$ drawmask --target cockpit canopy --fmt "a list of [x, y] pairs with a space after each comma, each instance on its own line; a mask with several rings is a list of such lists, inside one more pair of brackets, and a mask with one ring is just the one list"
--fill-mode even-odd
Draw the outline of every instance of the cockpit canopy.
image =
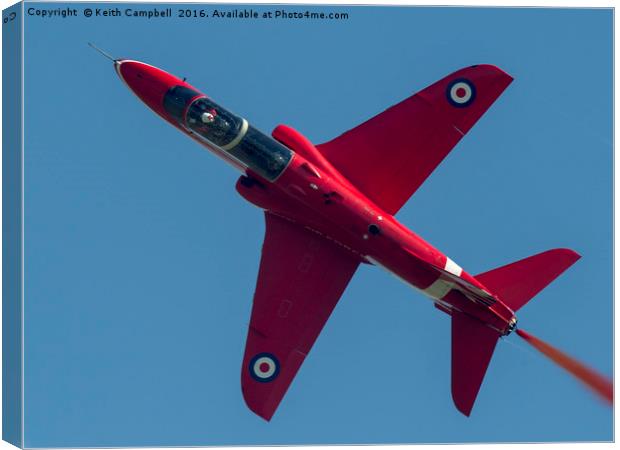
[[273, 181], [281, 174], [292, 158], [293, 152], [278, 142], [257, 130], [244, 119], [235, 115], [193, 89], [179, 85], [170, 89], [164, 97], [164, 108], [181, 126], [206, 141], [208, 145], [226, 152], [266, 179]]
[[244, 120], [236, 116], [224, 109], [205, 97], [201, 97], [193, 101], [188, 109], [186, 116], [186, 125], [196, 132], [206, 138], [211, 142], [224, 149], [233, 142], [242, 130]]
[[188, 87], [177, 85], [169, 90], [164, 97], [164, 109], [175, 119], [179, 122], [183, 122], [183, 115], [187, 106], [192, 99], [203, 96], [200, 93]]

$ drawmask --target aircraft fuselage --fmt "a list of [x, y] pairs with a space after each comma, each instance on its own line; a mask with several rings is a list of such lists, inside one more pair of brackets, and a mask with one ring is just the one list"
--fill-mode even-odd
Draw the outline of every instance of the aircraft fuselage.
[[[115, 63], [118, 74], [135, 94], [160, 116], [243, 173], [237, 184], [237, 190], [244, 198], [259, 207], [303, 226], [353, 253], [363, 262], [381, 266], [408, 284], [420, 290], [437, 303], [438, 308], [449, 314], [454, 309], [478, 319], [504, 335], [513, 331], [516, 321], [513, 311], [489, 292], [482, 284], [453, 261], [377, 206], [336, 170], [306, 138], [291, 128], [279, 125], [271, 138], [250, 125], [248, 121], [227, 111], [184, 81], [155, 67], [135, 61], [122, 60]], [[298, 269], [304, 271], [303, 262]]]

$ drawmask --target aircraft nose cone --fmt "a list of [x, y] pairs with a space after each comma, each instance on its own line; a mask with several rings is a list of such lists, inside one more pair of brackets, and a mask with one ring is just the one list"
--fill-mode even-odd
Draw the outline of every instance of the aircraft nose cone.
[[165, 117], [166, 114], [163, 108], [163, 100], [165, 95], [168, 90], [178, 84], [183, 84], [182, 80], [162, 70], [155, 67], [138, 61], [128, 60], [119, 60], [114, 63], [116, 72], [129, 88], [145, 103], [152, 109], [159, 114]]

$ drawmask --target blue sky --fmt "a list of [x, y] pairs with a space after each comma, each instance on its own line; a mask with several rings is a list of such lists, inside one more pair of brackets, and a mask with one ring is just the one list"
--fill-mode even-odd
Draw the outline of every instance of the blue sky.
[[[239, 174], [153, 114], [127, 90], [106, 60], [86, 46], [90, 40], [118, 57], [141, 60], [175, 73], [267, 133], [280, 122], [294, 126], [316, 143], [324, 142], [459, 68], [477, 63], [494, 63], [516, 78], [509, 88], [396, 217], [473, 274], [555, 247], [572, 247], [584, 258], [519, 312], [520, 326], [611, 376], [612, 367], [612, 10], [554, 9], [290, 7], [286, 9], [349, 12], [347, 21], [84, 18], [80, 14], [89, 4], [75, 4], [81, 17], [64, 19], [26, 18], [25, 100], [26, 112], [25, 194], [26, 360], [26, 446], [65, 446], [470, 442], [611, 440], [613, 411], [513, 335], [499, 343], [471, 417], [465, 419], [453, 406], [450, 394], [450, 322], [428, 300], [376, 267], [363, 266], [358, 271], [270, 424], [246, 409], [240, 390], [240, 367], [264, 230], [263, 215], [233, 190]], [[251, 6], [259, 12], [281, 8]]]

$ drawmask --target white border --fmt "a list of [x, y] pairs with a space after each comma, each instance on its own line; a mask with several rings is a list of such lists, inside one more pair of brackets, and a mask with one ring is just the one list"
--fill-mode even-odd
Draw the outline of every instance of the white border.
[[22, 283], [21, 290], [21, 387], [21, 446], [24, 447], [25, 443], [25, 257], [25, 163], [25, 106], [24, 102], [25, 94], [25, 78], [24, 74], [25, 66], [25, 5], [23, 2], [22, 7], [22, 19], [21, 28], [22, 32], [21, 41], [21, 85], [22, 89], [21, 96], [21, 125], [22, 137], [21, 160], [21, 196], [22, 200], [21, 209], [21, 223], [22, 227], [21, 234], [21, 279]]
[[[491, 1], [471, 0], [465, 4], [456, 0], [442, 0], [439, 6], [437, 1], [422, 0], [416, 1], [414, 5], [410, 2], [395, 0], [382, 4], [365, 1], [356, 1], [346, 0], [337, 2], [326, 0], [315, 0], [311, 2], [299, 0], [288, 0], [284, 3], [278, 3], [253, 0], [243, 0], [247, 4], [277, 4], [304, 5], [308, 4], [323, 5], [344, 5], [404, 6], [437, 6], [510, 7], [557, 7], [580, 8], [612, 8], [616, 7], [616, 2], [593, 0], [588, 2], [575, 0], [531, 2], [521, 2], [513, 0], [505, 0], [500, 3]], [[25, 8], [22, 8], [22, 115], [22, 214], [22, 309], [21, 313], [22, 341], [22, 447], [24, 442], [24, 402], [25, 396], [23, 379], [24, 369], [24, 287], [24, 244], [25, 240], [24, 231], [24, 150], [25, 143], [24, 122], [24, 109], [23, 96], [25, 88], [24, 83], [24, 41], [25, 27], [24, 14]], [[146, 2], [139, 0], [135, 0], [130, 3], [192, 3], [215, 4], [231, 4], [240, 3], [239, 1], [227, 0], [199, 2], [171, 0], [153, 0]], [[372, 447], [379, 448], [401, 447], [416, 450], [432, 450], [449, 447], [438, 444], [434, 445], [380, 445]], [[498, 449], [523, 450], [530, 450], [530, 444], [485, 444], [485, 449], [494, 450]], [[559, 450], [580, 448], [587, 444], [579, 443], [560, 443], [556, 444], [539, 444], [537, 448], [550, 448]], [[16, 3], [12, 0], [0, 0], [0, 5], [4, 9]], [[473, 450], [479, 447], [475, 444], [460, 445], [458, 449]], [[0, 445], [0, 450], [15, 449], [12, 445], [2, 441]], [[595, 444], [597, 448], [615, 448], [614, 444], [610, 443]], [[359, 446], [347, 446], [347, 450], [367, 450], [368, 446]], [[283, 448], [283, 446], [265, 446], [259, 448], [274, 450]], [[145, 449], [164, 448], [181, 448], [177, 447], [164, 446], [160, 447], [136, 447]], [[614, 279], [620, 275], [620, 269], [614, 265]], [[333, 447], [325, 446], [311, 446], [312, 449], [321, 450]], [[100, 1], [93, 1], [88, 3], [122, 3], [113, 0], [108, 2]], [[614, 178], [614, 204], [617, 197], [616, 186]], [[233, 447], [239, 450], [257, 447]], [[617, 42], [614, 34], [614, 55]], [[614, 156], [614, 174], [616, 167], [616, 161]], [[615, 307], [613, 319], [617, 319]], [[614, 240], [614, 264], [615, 260], [615, 238]], [[205, 448], [195, 446], [183, 448]], [[1, 216], [1, 197], [0, 199], [0, 220]], [[84, 3], [87, 1], [77, 1], [76, 3]], [[119, 448], [117, 447], [98, 447], [102, 448]], [[614, 236], [616, 230], [614, 221]], [[614, 282], [614, 297], [616, 287]], [[28, 3], [37, 3], [33, 0]]]

